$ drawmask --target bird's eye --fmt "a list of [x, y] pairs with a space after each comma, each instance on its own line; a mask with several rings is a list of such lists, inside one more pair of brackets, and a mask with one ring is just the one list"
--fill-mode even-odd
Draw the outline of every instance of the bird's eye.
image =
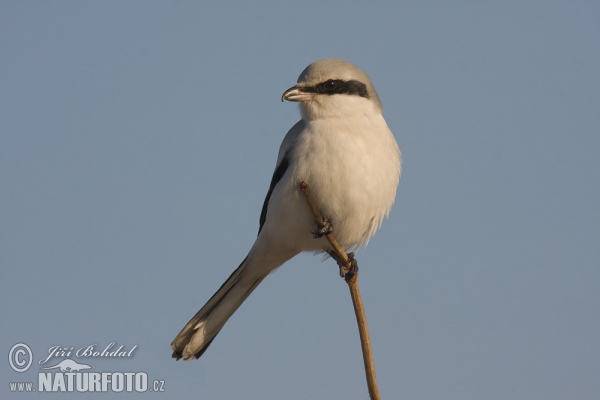
[[326, 90], [331, 91], [335, 90], [338, 86], [338, 82], [335, 80], [329, 80], [325, 82], [324, 82], [323, 86]]

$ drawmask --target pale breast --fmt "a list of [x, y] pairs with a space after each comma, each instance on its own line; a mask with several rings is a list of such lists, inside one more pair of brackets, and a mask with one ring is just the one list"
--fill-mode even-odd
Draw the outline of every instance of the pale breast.
[[346, 248], [356, 247], [369, 239], [379, 226], [382, 220], [388, 213], [393, 203], [400, 174], [400, 153], [395, 140], [382, 116], [358, 116], [351, 118], [333, 118], [317, 120], [308, 122], [305, 129], [297, 139], [293, 156], [293, 167], [295, 179], [305, 179], [311, 187], [315, 200], [323, 215], [331, 221], [336, 239]]

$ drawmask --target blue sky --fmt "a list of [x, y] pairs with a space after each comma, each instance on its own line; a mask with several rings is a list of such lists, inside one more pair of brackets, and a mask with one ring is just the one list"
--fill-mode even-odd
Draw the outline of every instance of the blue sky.
[[[311, 255], [299, 255], [266, 279], [229, 322], [201, 360], [189, 363], [171, 361], [169, 344], [179, 330], [239, 264], [257, 236], [259, 214], [284, 133], [300, 118], [296, 105], [279, 101], [307, 64], [324, 57], [344, 58], [369, 73], [384, 105], [385, 117], [403, 152], [403, 173], [394, 209], [368, 247], [359, 251], [360, 283], [370, 328], [382, 398], [457, 399], [590, 399], [600, 394], [600, 290], [600, 78], [600, 4], [591, 1], [475, 2], [256, 2], [235, 6], [214, 2], [67, 2], [4, 1], [0, 3], [0, 269], [1, 351], [6, 356], [15, 343], [26, 343], [34, 353], [34, 367], [20, 374], [0, 362], [0, 394], [10, 400], [9, 382], [38, 380], [39, 362], [56, 345], [77, 349], [91, 344], [137, 346], [131, 359], [75, 359], [92, 365], [95, 371], [145, 371], [151, 379], [165, 380], [165, 393], [107, 394], [105, 398], [154, 397], [190, 399], [367, 398], [357, 332], [347, 287], [337, 275], [336, 264]], [[50, 394], [36, 393], [27, 398], [47, 398]]]

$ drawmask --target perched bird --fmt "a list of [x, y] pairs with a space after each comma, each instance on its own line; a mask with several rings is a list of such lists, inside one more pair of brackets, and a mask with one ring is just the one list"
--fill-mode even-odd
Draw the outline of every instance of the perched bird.
[[369, 240], [389, 213], [394, 201], [401, 171], [400, 150], [382, 115], [382, 104], [367, 74], [347, 61], [336, 59], [323, 59], [310, 64], [299, 76], [297, 84], [283, 93], [282, 100], [299, 102], [302, 119], [289, 130], [281, 144], [274, 173], [260, 215], [258, 236], [248, 255], [220, 288], [185, 326], [171, 344], [174, 358], [190, 360], [203, 354], [230, 317], [268, 274], [301, 252], [327, 252], [331, 250], [325, 237], [314, 238], [315, 220], [299, 187], [301, 179], [308, 183], [313, 201], [333, 229], [333, 235], [345, 250], [355, 249]]

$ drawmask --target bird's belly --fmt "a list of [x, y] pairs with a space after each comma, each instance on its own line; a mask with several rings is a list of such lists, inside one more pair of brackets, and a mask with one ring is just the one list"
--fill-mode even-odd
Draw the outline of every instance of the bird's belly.
[[[291, 183], [304, 179], [309, 185], [314, 200], [321, 213], [332, 223], [334, 236], [342, 246], [348, 249], [356, 247], [369, 239], [389, 211], [394, 201], [400, 170], [399, 151], [393, 136], [382, 119], [383, 125], [373, 129], [373, 121], [356, 119], [346, 123], [323, 121], [308, 125], [303, 135], [299, 138], [291, 167], [293, 172]], [[305, 215], [308, 208], [304, 203], [298, 213], [308, 219], [314, 230], [314, 217]]]

